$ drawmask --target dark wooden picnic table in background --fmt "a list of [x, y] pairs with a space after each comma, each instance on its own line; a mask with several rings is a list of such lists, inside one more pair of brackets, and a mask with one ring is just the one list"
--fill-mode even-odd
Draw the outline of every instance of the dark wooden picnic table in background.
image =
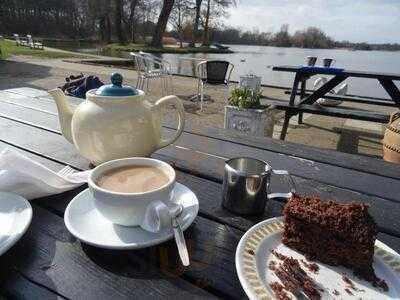
[[[314, 105], [318, 99], [323, 98], [344, 101], [391, 107], [400, 109], [400, 92], [394, 81], [400, 81], [400, 74], [384, 73], [361, 71], [355, 71], [337, 68], [308, 67], [300, 66], [275, 66], [272, 70], [277, 71], [296, 73], [290, 95], [289, 103], [274, 103], [275, 109], [285, 110], [285, 116], [280, 138], [284, 140], [286, 135], [291, 117], [298, 115], [298, 121], [301, 125], [304, 112], [313, 114], [367, 121], [382, 123], [389, 123], [389, 115], [366, 110], [341, 107], [330, 107]], [[376, 79], [391, 98], [389, 99], [371, 99], [371, 97], [364, 97], [332, 96], [331, 91], [336, 87], [347, 79], [352, 77], [357, 78]], [[307, 80], [316, 75], [322, 76], [326, 75], [333, 76], [325, 83], [312, 92], [306, 90]], [[296, 96], [300, 96], [299, 102], [295, 102]]]
[[[237, 156], [248, 156], [266, 160], [276, 169], [286, 169], [292, 173], [299, 192], [305, 194], [317, 194], [324, 198], [345, 202], [357, 200], [370, 204], [370, 211], [379, 226], [379, 239], [395, 250], [400, 252], [400, 166], [371, 158], [357, 156], [264, 138], [239, 137], [217, 129], [198, 130], [187, 126], [186, 130], [175, 144], [156, 152], [153, 157], [169, 162], [177, 169], [177, 180], [192, 189], [199, 198], [200, 210], [198, 217], [185, 233], [192, 265], [186, 269], [181, 266], [174, 241], [141, 250], [119, 251], [96, 248], [80, 242], [67, 231], [63, 219], [64, 211], [70, 200], [87, 186], [61, 194], [31, 201], [34, 210], [32, 224], [22, 239], [6, 253], [0, 257], [0, 295], [8, 298], [27, 299], [76, 299], [189, 298], [226, 298], [237, 299], [246, 298], [236, 274], [234, 260], [236, 247], [244, 232], [261, 220], [281, 215], [284, 201], [269, 201], [264, 214], [258, 217], [243, 217], [234, 215], [220, 207], [224, 159]], [[79, 170], [89, 169], [89, 162], [80, 156], [72, 145], [61, 136], [55, 103], [46, 92], [28, 88], [0, 91], [0, 150], [9, 147], [17, 150], [54, 170], [60, 170], [66, 163]], [[271, 187], [273, 191], [283, 191], [287, 186], [278, 178], [274, 178]], [[171, 135], [175, 132], [171, 125], [165, 124], [164, 135]], [[81, 100], [71, 99], [72, 103], [78, 104]]]

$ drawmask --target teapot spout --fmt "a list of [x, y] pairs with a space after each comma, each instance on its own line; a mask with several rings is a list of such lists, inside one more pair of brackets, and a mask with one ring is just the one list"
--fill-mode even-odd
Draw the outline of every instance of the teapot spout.
[[49, 91], [47, 92], [54, 98], [57, 107], [60, 125], [62, 134], [69, 142], [74, 143], [73, 141], [71, 128], [71, 124], [73, 113], [73, 112], [67, 100], [67, 98], [64, 93], [61, 89], [57, 88]]

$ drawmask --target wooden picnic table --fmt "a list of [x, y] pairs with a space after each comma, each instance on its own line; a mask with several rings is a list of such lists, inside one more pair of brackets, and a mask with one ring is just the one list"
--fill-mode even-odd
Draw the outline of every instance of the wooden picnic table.
[[[0, 297], [16, 299], [90, 299], [207, 298], [246, 299], [235, 271], [235, 250], [240, 239], [250, 227], [262, 220], [281, 215], [284, 201], [269, 201], [263, 215], [258, 217], [243, 217], [232, 214], [221, 207], [222, 173], [225, 159], [238, 156], [248, 156], [266, 160], [275, 168], [288, 170], [293, 175], [299, 192], [305, 194], [317, 194], [324, 198], [345, 202], [357, 200], [370, 204], [370, 211], [379, 226], [378, 238], [396, 251], [400, 252], [400, 166], [372, 158], [357, 156], [265, 138], [238, 137], [217, 129], [197, 130], [187, 126], [186, 130], [175, 144], [156, 152], [153, 157], [169, 162], [177, 169], [177, 180], [195, 191], [200, 203], [200, 212], [195, 221], [185, 232], [192, 265], [185, 269], [180, 263], [174, 240], [142, 250], [121, 251], [100, 249], [80, 242], [69, 233], [64, 224], [63, 217], [66, 206], [86, 186], [61, 194], [31, 201], [33, 209], [33, 219], [29, 229], [20, 241], [0, 258]], [[89, 169], [89, 162], [78, 154], [74, 147], [61, 136], [55, 103], [45, 91], [27, 88], [0, 91], [0, 149], [11, 148], [21, 152], [54, 170], [58, 170], [67, 164], [79, 170]], [[271, 191], [286, 190], [286, 185], [278, 178], [272, 178]], [[166, 136], [171, 135], [176, 130], [167, 124], [163, 129]], [[82, 100], [70, 98], [76, 104]]]
[[[283, 141], [286, 135], [290, 119], [293, 116], [299, 114], [299, 123], [302, 123], [302, 116], [303, 112], [322, 115], [384, 123], [389, 122], [389, 116], [370, 111], [341, 108], [317, 107], [312, 105], [319, 99], [327, 95], [337, 86], [350, 77], [376, 79], [392, 99], [379, 100], [353, 99], [349, 97], [333, 97], [329, 95], [325, 98], [371, 104], [377, 105], [392, 106], [400, 108], [400, 92], [394, 81], [400, 81], [400, 74], [370, 72], [346, 70], [347, 69], [294, 66], [275, 66], [272, 70], [295, 73], [295, 77], [290, 95], [290, 99], [288, 104], [277, 104], [277, 108], [285, 110], [285, 118], [281, 133], [281, 138]], [[306, 84], [308, 79], [316, 75], [328, 75], [333, 76], [326, 83], [311, 93], [306, 93]], [[298, 94], [301, 99], [295, 104], [295, 99]], [[300, 84], [300, 93], [298, 91]]]

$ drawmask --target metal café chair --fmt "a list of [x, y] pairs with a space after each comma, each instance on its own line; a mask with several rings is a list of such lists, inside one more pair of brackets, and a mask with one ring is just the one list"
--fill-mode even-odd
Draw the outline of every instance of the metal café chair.
[[197, 65], [198, 87], [198, 96], [200, 96], [200, 110], [203, 111], [204, 94], [204, 90], [206, 85], [224, 85], [227, 90], [227, 99], [229, 96], [229, 84], [231, 75], [234, 69], [234, 65], [227, 61], [212, 60], [214, 61], [206, 61], [202, 62]]
[[149, 91], [149, 81], [153, 79], [159, 79], [161, 82], [161, 89], [162, 95], [166, 95], [168, 92], [168, 83], [166, 69], [165, 65], [158, 61], [153, 59], [146, 55], [142, 55], [137, 53], [131, 52], [130, 55], [134, 58], [137, 72], [138, 74], [137, 88], [144, 90]]
[[21, 37], [17, 34], [13, 34], [17, 46], [27, 46], [28, 44], [27, 40], [25, 38]]
[[148, 57], [153, 60], [157, 62], [161, 68], [163, 72], [165, 72], [166, 77], [168, 81], [166, 84], [166, 88], [169, 90], [166, 91], [173, 95], [173, 89], [172, 72], [172, 68], [170, 62], [152, 54], [147, 52], [139, 51], [139, 54], [143, 56]]

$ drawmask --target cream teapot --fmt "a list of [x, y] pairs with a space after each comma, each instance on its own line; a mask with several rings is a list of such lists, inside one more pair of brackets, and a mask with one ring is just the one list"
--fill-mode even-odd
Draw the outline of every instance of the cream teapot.
[[[90, 90], [86, 93], [86, 100], [81, 103], [73, 110], [62, 90], [56, 89], [49, 91], [56, 102], [62, 134], [67, 140], [74, 144], [80, 154], [96, 165], [113, 159], [137, 156], [149, 156], [155, 151], [172, 143], [181, 135], [184, 127], [184, 109], [180, 100], [175, 96], [169, 96], [159, 99], [154, 105], [145, 100], [145, 92], [130, 87], [122, 85], [123, 76], [114, 72], [111, 77], [112, 85], [104, 85], [98, 89]], [[161, 133], [161, 107], [168, 104], [175, 104], [178, 114], [178, 129], [174, 136], [168, 139], [163, 139]]]

